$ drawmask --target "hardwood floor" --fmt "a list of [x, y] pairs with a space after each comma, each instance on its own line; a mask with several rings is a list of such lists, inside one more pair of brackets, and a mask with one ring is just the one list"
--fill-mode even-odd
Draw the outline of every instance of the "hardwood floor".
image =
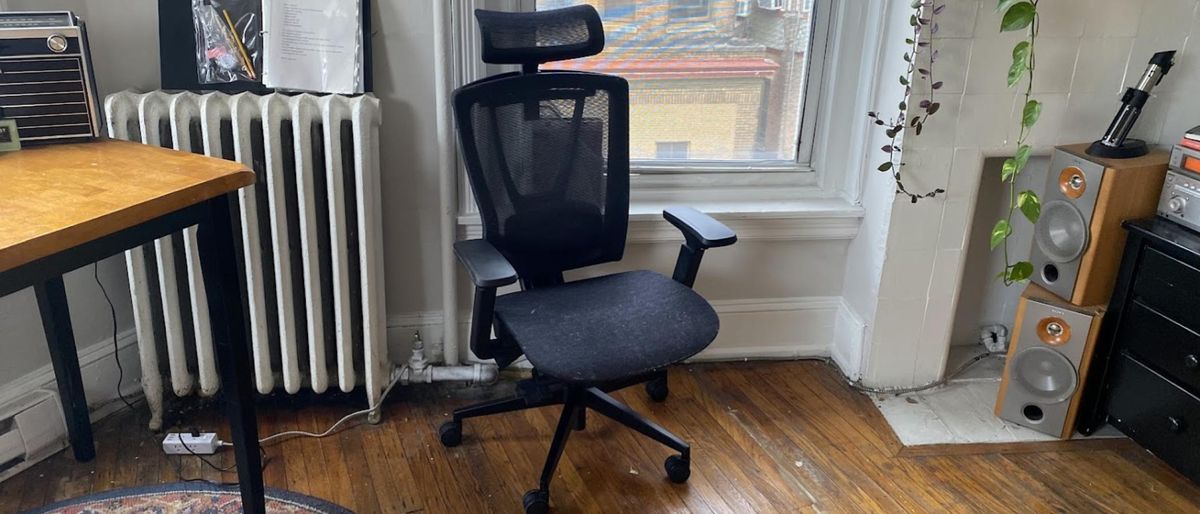
[[[650, 403], [639, 386], [616, 395], [680, 435], [693, 445], [692, 476], [686, 486], [668, 483], [661, 465], [671, 451], [597, 415], [589, 415], [587, 430], [572, 435], [551, 490], [556, 512], [1200, 512], [1200, 489], [1134, 444], [1123, 440], [915, 448], [903, 449], [869, 400], [846, 386], [832, 368], [818, 362], [695, 364], [672, 370], [670, 399], [664, 404]], [[521, 512], [521, 493], [535, 486], [558, 412], [552, 407], [467, 421], [462, 446], [447, 450], [438, 443], [436, 428], [454, 407], [497, 395], [498, 391], [446, 386], [416, 386], [396, 389], [385, 410], [383, 424], [358, 426], [321, 440], [294, 439], [266, 448], [270, 461], [265, 473], [267, 485], [328, 499], [362, 513]], [[124, 412], [97, 425], [98, 458], [93, 463], [75, 464], [66, 451], [0, 484], [0, 512], [13, 512], [82, 494], [133, 485], [177, 481], [176, 462], [185, 476], [232, 480], [190, 458], [165, 457], [160, 450], [161, 436], [144, 430], [144, 414]], [[260, 410], [262, 433], [291, 429], [321, 430], [346, 413], [344, 406]], [[210, 412], [197, 416], [202, 427], [218, 426], [221, 419]], [[218, 465], [230, 465], [232, 454], [217, 457]]]

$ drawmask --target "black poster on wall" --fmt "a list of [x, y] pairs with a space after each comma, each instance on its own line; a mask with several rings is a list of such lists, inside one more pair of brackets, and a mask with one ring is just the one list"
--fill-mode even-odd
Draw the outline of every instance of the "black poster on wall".
[[[187, 0], [158, 0], [160, 69], [161, 88], [169, 90], [219, 91], [233, 94], [243, 92], [268, 93], [273, 91], [257, 82], [243, 81], [226, 83], [204, 84], [200, 82], [196, 61], [196, 34], [191, 2]], [[364, 91], [373, 92], [371, 12], [371, 0], [362, 0], [363, 18]]]

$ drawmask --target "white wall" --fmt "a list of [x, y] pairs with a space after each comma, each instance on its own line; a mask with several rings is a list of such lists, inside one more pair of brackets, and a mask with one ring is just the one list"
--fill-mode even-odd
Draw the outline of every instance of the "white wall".
[[[941, 57], [936, 66], [937, 79], [946, 82], [937, 99], [944, 105], [922, 134], [906, 141], [910, 154], [904, 172], [919, 187], [946, 187], [947, 195], [915, 205], [897, 201], [892, 210], [876, 315], [867, 319], [872, 333], [863, 356], [867, 363], [862, 380], [870, 385], [902, 387], [932, 382], [943, 376], [953, 317], [958, 302], [980, 302], [980, 291], [961, 287], [960, 278], [977, 195], [1003, 194], [998, 175], [983, 176], [985, 156], [1006, 156], [1013, 151], [1020, 105], [1004, 80], [1016, 34], [998, 34], [999, 15], [994, 11], [995, 2], [980, 0], [947, 0], [937, 43]], [[1034, 93], [1046, 105], [1031, 138], [1037, 154], [1048, 155], [1053, 145], [1097, 140], [1115, 112], [1123, 86], [1137, 79], [1153, 52], [1178, 48], [1177, 65], [1156, 92], [1133, 135], [1168, 145], [1200, 120], [1200, 99], [1193, 93], [1200, 74], [1200, 55], [1188, 41], [1192, 34], [1200, 35], [1196, 0], [1082, 0], [1067, 2], [1041, 2], [1041, 37], [1036, 45], [1038, 70]], [[873, 272], [869, 269], [848, 269], [847, 275]]]
[[[1000, 323], [1013, 329], [1017, 305], [1024, 287], [1009, 287], [994, 278], [1005, 268], [1003, 253], [990, 251], [990, 231], [996, 220], [1005, 215], [1008, 207], [1006, 195], [985, 194], [977, 196], [977, 202], [971, 224], [962, 273], [961, 291], [968, 291], [972, 293], [960, 299], [954, 313], [950, 341], [952, 345], [979, 344], [979, 327]], [[1036, 157], [1030, 160], [1026, 169], [1018, 178], [1018, 190], [1031, 190], [1041, 196], [1044, 191], [1049, 170], [1050, 158]], [[1012, 255], [1029, 255], [1033, 241], [1033, 224], [1016, 222], [1009, 243]], [[1004, 158], [985, 159], [983, 176], [998, 177]], [[988, 181], [979, 186], [990, 190], [994, 185]]]
[[[87, 20], [100, 95], [128, 88], [157, 88], [158, 82], [157, 10], [155, 0], [125, 0], [118, 10], [111, 2], [99, 0], [8, 0], [7, 7], [13, 10], [45, 10], [70, 9]], [[0, 299], [0, 349], [4, 353], [0, 363], [0, 400], [33, 387], [44, 387], [51, 376], [48, 353], [32, 288]], [[66, 275], [65, 280], [77, 343], [84, 361], [85, 388], [92, 404], [115, 399], [116, 369], [111, 359], [112, 327], [108, 306], [93, 279], [91, 265]], [[127, 372], [123, 390], [136, 389], [135, 382], [140, 375], [131, 332], [132, 318], [123, 257], [114, 257], [100, 263], [100, 278], [116, 305], [123, 363]]]

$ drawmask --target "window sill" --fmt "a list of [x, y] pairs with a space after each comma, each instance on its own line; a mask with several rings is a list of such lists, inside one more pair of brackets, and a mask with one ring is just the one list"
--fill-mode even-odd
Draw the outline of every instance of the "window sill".
[[[628, 243], [679, 242], [681, 238], [679, 231], [662, 219], [662, 210], [669, 206], [687, 205], [707, 213], [727, 225], [738, 234], [739, 240], [786, 241], [821, 240], [851, 240], [857, 235], [864, 213], [863, 208], [839, 199], [825, 199], [811, 198], [785, 201], [758, 200], [750, 201], [672, 201], [665, 202], [638, 200], [631, 202]], [[483, 237], [479, 215], [459, 215], [460, 236], [466, 239]]]

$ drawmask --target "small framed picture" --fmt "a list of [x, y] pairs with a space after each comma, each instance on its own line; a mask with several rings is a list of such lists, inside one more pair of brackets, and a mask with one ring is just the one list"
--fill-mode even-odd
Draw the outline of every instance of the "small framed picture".
[[16, 151], [21, 148], [17, 125], [16, 121], [11, 119], [0, 119], [0, 152]]

